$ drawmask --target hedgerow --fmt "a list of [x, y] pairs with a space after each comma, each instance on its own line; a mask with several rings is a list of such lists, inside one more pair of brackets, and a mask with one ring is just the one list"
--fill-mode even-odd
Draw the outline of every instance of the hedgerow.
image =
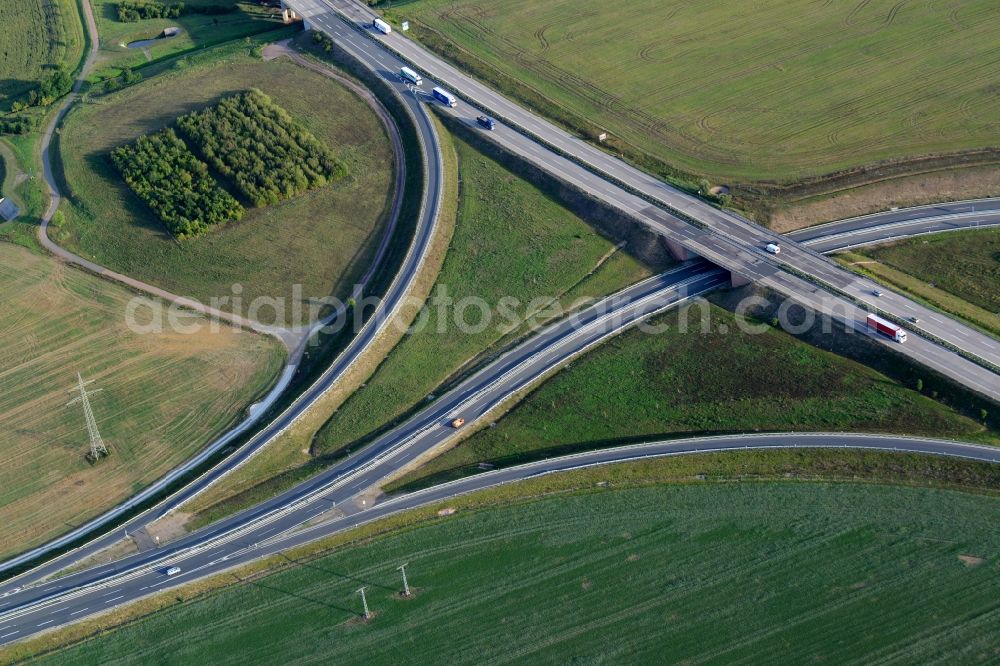
[[187, 6], [182, 2], [174, 2], [169, 4], [152, 0], [123, 0], [117, 4], [117, 17], [119, 22], [135, 22], [145, 19], [174, 18], [187, 14], [200, 14], [215, 15], [236, 12], [238, 7], [234, 4], [198, 5]]
[[259, 90], [252, 89], [221, 101], [213, 107], [178, 118], [178, 127], [212, 167], [231, 180], [243, 195], [255, 206], [266, 206], [294, 196], [310, 189], [320, 187], [346, 174], [346, 166], [306, 129], [294, 121], [288, 113]]
[[207, 165], [198, 159], [172, 129], [168, 128], [156, 134], [141, 137], [132, 143], [111, 152], [111, 160], [129, 186], [158, 216], [171, 233], [181, 239], [203, 233], [214, 226], [241, 219], [244, 211], [240, 203], [218, 185], [208, 172]]
[[117, 17], [119, 22], [136, 22], [143, 19], [174, 18], [179, 17], [184, 11], [184, 6], [182, 2], [168, 5], [164, 3], [126, 0], [118, 3], [117, 8]]

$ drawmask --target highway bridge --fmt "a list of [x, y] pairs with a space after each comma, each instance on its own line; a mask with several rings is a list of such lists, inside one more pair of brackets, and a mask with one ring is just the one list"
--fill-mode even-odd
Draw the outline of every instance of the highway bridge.
[[[771, 288], [805, 306], [844, 321], [863, 321], [869, 309], [903, 322], [916, 318], [921, 324], [907, 327], [924, 337], [911, 335], [904, 352], [919, 362], [995, 400], [1000, 399], [1000, 344], [992, 337], [934, 311], [868, 279], [853, 274], [805, 244], [795, 242], [732, 213], [714, 207], [667, 184], [559, 128], [514, 103], [434, 55], [399, 32], [384, 35], [369, 27], [375, 15], [369, 8], [351, 0], [284, 0], [313, 29], [323, 31], [340, 47], [386, 79], [393, 79], [403, 65], [419, 70], [424, 76], [423, 90], [439, 84], [461, 98], [456, 108], [438, 108], [475, 127], [475, 117], [485, 111], [501, 121], [487, 137], [504, 149], [573, 186], [601, 200], [668, 238], [681, 257], [693, 253], [729, 270], [737, 280], [751, 280]], [[781, 255], [772, 255], [764, 251], [766, 243], [781, 243]]]
[[[528, 388], [571, 359], [630, 326], [668, 308], [728, 284], [728, 272], [699, 259], [620, 291], [571, 318], [555, 322], [492, 362], [402, 424], [382, 435], [362, 450], [314, 478], [260, 504], [161, 547], [47, 582], [41, 578], [88, 556], [123, 536], [119, 531], [0, 587], [0, 640], [13, 640], [106, 610], [112, 602], [118, 604], [335, 532], [388, 513], [490, 485], [547, 472], [650, 456], [714, 450], [803, 446], [829, 446], [917, 452], [992, 461], [1000, 459], [999, 449], [953, 442], [873, 435], [795, 434], [752, 437], [739, 436], [683, 440], [584, 454], [473, 478], [480, 480], [422, 492], [409, 499], [394, 499], [359, 512], [351, 498], [457, 436], [449, 421], [460, 415], [471, 423], [488, 416], [513, 395]], [[337, 506], [350, 514], [300, 532], [301, 526]], [[185, 489], [179, 498], [203, 488], [213, 474]], [[180, 566], [184, 574], [174, 577], [163, 576], [168, 566]], [[880, 217], [867, 220], [868, 228], [877, 228]], [[149, 512], [140, 518], [144, 522], [156, 517]], [[899, 233], [890, 221], [888, 232]], [[845, 230], [831, 224], [828, 230]]]
[[[457, 414], [474, 422], [586, 349], [659, 311], [726, 284], [734, 273], [763, 283], [824, 312], [829, 287], [842, 307], [835, 316], [859, 322], [863, 312], [844, 298], [872, 304], [874, 284], [851, 275], [822, 256], [823, 252], [922, 233], [996, 224], [1000, 218], [997, 199], [897, 211], [825, 225], [793, 234], [791, 243], [743, 219], [679, 192], [516, 107], [430, 56], [404, 37], [387, 45], [401, 53], [413, 48], [419, 61], [406, 60], [427, 72], [439, 67], [445, 84], [478, 106], [463, 101], [452, 113], [471, 126], [481, 107], [505, 121], [489, 137], [528, 161], [607, 202], [673, 240], [681, 257], [690, 252], [713, 262], [695, 260], [675, 270], [633, 286], [580, 314], [573, 323], [557, 322], [489, 364], [422, 411], [333, 468], [283, 494], [161, 548], [41, 584], [44, 575], [91, 555], [122, 536], [117, 530], [0, 588], [0, 642], [15, 640], [166, 588], [415, 504], [447, 496], [433, 493], [468, 492], [478, 483], [502, 482], [580, 465], [689, 451], [778, 446], [839, 446], [914, 451], [997, 462], [995, 449], [951, 442], [859, 435], [776, 435], [753, 439], [713, 438], [594, 453], [598, 457], [553, 461], [479, 477], [468, 486], [452, 485], [379, 504], [302, 532], [301, 524], [350, 499], [455, 435], [447, 423]], [[425, 115], [429, 99], [394, 76], [403, 61], [381, 46], [376, 35], [362, 33], [365, 9], [344, 0], [290, 0], [289, 4], [351, 54], [383, 76], [406, 100], [422, 138], [429, 191], [421, 221], [432, 226], [440, 190], [440, 162], [432, 126]], [[900, 350], [995, 399], [1000, 395], [1000, 380], [984, 364], [996, 363], [998, 345], [991, 339], [893, 293], [876, 303], [898, 317], [922, 315], [931, 337], [948, 328], [949, 344], [978, 359], [978, 363], [916, 335]], [[127, 526], [134, 529], [193, 496], [250, 457], [296, 419], [368, 345], [372, 337], [362, 334], [305, 396], [245, 446], [155, 510], [143, 513]], [[420, 241], [416, 239], [406, 265], [396, 281], [404, 281], [419, 268]], [[765, 242], [780, 242], [785, 249], [779, 261], [762, 251]], [[184, 569], [181, 576], [164, 578], [162, 568], [176, 563]], [[359, 24], [344, 23], [339, 10]]]

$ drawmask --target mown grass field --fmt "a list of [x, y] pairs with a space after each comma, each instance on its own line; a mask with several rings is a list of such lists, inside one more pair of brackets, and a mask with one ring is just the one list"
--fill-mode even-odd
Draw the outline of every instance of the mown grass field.
[[[284, 361], [284, 348], [275, 340], [226, 328], [212, 334], [206, 328], [196, 336], [170, 332], [143, 335], [131, 332], [126, 325], [125, 310], [134, 293], [11, 244], [0, 243], [0, 459], [0, 557], [45, 541], [131, 495], [191, 455], [232, 422], [271, 385]], [[81, 406], [67, 407], [78, 372], [103, 390], [92, 398], [95, 418], [112, 455], [92, 467], [85, 459], [89, 444]]]
[[[447, 191], [440, 224], [455, 227], [432, 295], [443, 285], [456, 302], [473, 295], [495, 306], [501, 297], [513, 296], [526, 303], [537, 297], [550, 297], [568, 306], [578, 299], [603, 295], [633, 283], [649, 272], [643, 265], [621, 251], [612, 253], [613, 245], [558, 202], [440, 127], [446, 169], [459, 175], [450, 181], [459, 184], [458, 192]], [[195, 499], [187, 509], [197, 513], [197, 525], [267, 497], [318, 470], [364, 437], [420, 404], [434, 389], [486, 350], [505, 343], [524, 329], [506, 332], [493, 326], [465, 334], [449, 321], [439, 330], [439, 309], [431, 306], [419, 331], [412, 330], [389, 352], [368, 381], [335, 410], [327, 422], [318, 421], [312, 443], [295, 438], [277, 443], [213, 489]]]
[[995, 37], [1000, 26], [1000, 7], [992, 0], [972, 0], [960, 3], [914, 3], [885, 0], [822, 3], [811, 0], [769, 0], [751, 3], [641, 0], [613, 4], [599, 0], [512, 0], [500, 3], [483, 0], [416, 0], [391, 3], [390, 17], [415, 21], [418, 35], [438, 50], [461, 51], [496, 71], [527, 83], [536, 97], [592, 123], [671, 164], [719, 182], [797, 179], [874, 161], [996, 145], [1000, 51]]
[[[630, 285], [648, 273], [643, 266], [624, 253], [617, 252], [592, 275], [588, 275], [613, 248], [611, 243], [541, 190], [514, 175], [461, 140], [454, 139], [458, 157], [460, 184], [458, 215], [452, 242], [432, 295], [446, 292], [457, 303], [469, 297], [480, 298], [490, 305], [494, 323], [480, 330], [463, 330], [456, 322], [454, 308], [445, 314], [433, 305], [427, 311], [426, 320], [394, 349], [364, 388], [355, 393], [319, 432], [313, 446], [317, 454], [336, 451], [388, 421], [428, 395], [436, 386], [507, 334], [509, 329], [499, 327], [498, 304], [501, 298], [513, 297], [526, 305], [536, 298], [558, 299], [572, 290], [571, 298], [602, 295]], [[478, 309], [468, 311], [466, 321], [474, 325], [480, 323]], [[538, 306], [515, 308], [520, 315], [533, 314], [542, 309]]]
[[[538, 388], [493, 427], [484, 429], [400, 480], [392, 487], [475, 471], [477, 462], [490, 461], [508, 464], [548, 453], [680, 435], [766, 431], [867, 431], [999, 440], [981, 425], [859, 364], [819, 349], [774, 329], [752, 335], [739, 331], [733, 314], [711, 305], [712, 332], [701, 333], [698, 306], [666, 314], [657, 322], [670, 326], [668, 331], [652, 335], [633, 329], [590, 353]], [[690, 321], [688, 332], [679, 331], [678, 321]]]
[[8, 112], [11, 103], [34, 87], [50, 67], [62, 66], [71, 71], [76, 67], [83, 51], [84, 39], [82, 26], [76, 2], [72, 0], [20, 0], [0, 3], [0, 111]]
[[[609, 489], [558, 495], [525, 503], [467, 511], [341, 550], [278, 574], [247, 581], [188, 602], [172, 605], [138, 622], [48, 656], [48, 663], [220, 663], [270, 662], [293, 663], [494, 663], [861, 662], [888, 661], [893, 663], [990, 661], [995, 655], [997, 601], [998, 499], [943, 490], [843, 484], [797, 483], [705, 484], [616, 489], [614, 480]], [[415, 599], [401, 599], [398, 566], [406, 561]], [[360, 600], [354, 592], [364, 584], [375, 619], [359, 622]], [[615, 479], [615, 469], [604, 469], [605, 478]]]
[[[308, 301], [334, 295], [344, 298], [373, 258], [394, 194], [394, 159], [391, 144], [378, 118], [367, 105], [339, 83], [282, 59], [264, 63], [243, 53], [222, 49], [219, 56], [199, 65], [180, 61], [167, 72], [71, 112], [62, 131], [60, 148], [71, 205], [66, 207], [67, 223], [53, 238], [69, 249], [117, 271], [204, 302], [214, 297], [234, 297], [233, 285], [240, 285], [244, 315], [255, 297], [283, 297], [288, 320], [296, 304], [308, 312]], [[169, 235], [152, 212], [126, 186], [106, 157], [112, 149], [173, 123], [178, 116], [209, 105], [253, 85], [269, 95], [347, 164], [349, 177], [273, 206], [250, 211], [240, 222], [179, 244]], [[260, 316], [267, 321], [274, 317], [272, 308], [264, 308]], [[296, 303], [293, 285], [301, 285], [301, 299]], [[234, 309], [231, 301], [221, 309]]]
[[[148, 19], [126, 24], [117, 20], [117, 0], [91, 0], [100, 37], [100, 50], [89, 78], [94, 81], [117, 74], [122, 67], [138, 67], [152, 60], [158, 60], [182, 52], [224, 42], [276, 28], [281, 25], [280, 14], [276, 16], [258, 3], [248, 0], [185, 0], [185, 6], [212, 5], [225, 5], [237, 8], [231, 13], [212, 15], [188, 13], [176, 18], [162, 19]], [[179, 27], [183, 31], [178, 36], [161, 40], [145, 49], [127, 48], [129, 42], [156, 38], [166, 27]]]

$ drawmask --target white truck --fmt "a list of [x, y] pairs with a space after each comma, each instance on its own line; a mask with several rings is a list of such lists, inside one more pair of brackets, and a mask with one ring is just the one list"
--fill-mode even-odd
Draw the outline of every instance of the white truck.
[[372, 21], [372, 27], [377, 30], [383, 34], [390, 34], [392, 30], [390, 25], [385, 21], [381, 19], [377, 18]]
[[457, 106], [457, 98], [449, 92], [439, 87], [435, 87], [432, 91], [433, 97], [445, 105], [453, 108]]
[[404, 80], [408, 81], [414, 85], [418, 86], [422, 85], [422, 77], [410, 68], [405, 66], [400, 69], [400, 75]]

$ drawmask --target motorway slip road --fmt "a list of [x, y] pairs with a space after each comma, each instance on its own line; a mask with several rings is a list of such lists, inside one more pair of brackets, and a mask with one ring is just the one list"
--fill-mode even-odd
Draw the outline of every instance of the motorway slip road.
[[826, 253], [898, 240], [921, 235], [1000, 226], [1000, 197], [970, 201], [951, 202], [893, 210], [812, 226], [785, 234], [790, 238], [819, 252]]
[[[440, 107], [441, 112], [451, 114], [472, 126], [483, 108], [503, 121], [488, 138], [555, 176], [605, 201], [653, 229], [681, 243], [692, 252], [749, 279], [769, 287], [810, 308], [824, 312], [846, 323], [861, 324], [869, 310], [890, 314], [900, 320], [920, 319], [921, 324], [907, 327], [928, 336], [919, 343], [913, 334], [901, 352], [993, 399], [1000, 400], [1000, 375], [988, 367], [1000, 367], [1000, 343], [991, 337], [846, 270], [818, 252], [792, 242], [731, 212], [720, 210], [682, 192], [571, 135], [513, 103], [461, 72], [398, 32], [383, 36], [368, 27], [375, 14], [351, 0], [291, 0], [287, 2], [306, 18], [312, 28], [322, 30], [361, 61], [391, 78], [405, 63], [435, 76], [425, 78], [423, 88], [441, 85], [464, 97], [454, 109]], [[699, 222], [704, 227], [692, 224], [663, 208], [650, 204], [650, 199]], [[781, 243], [783, 250], [776, 258], [762, 249], [769, 242]], [[981, 361], [975, 362], [927, 338], [938, 339]]]
[[[547, 474], [600, 465], [665, 456], [753, 449], [818, 448], [858, 449], [920, 453], [1000, 463], [1000, 448], [928, 439], [840, 433], [818, 434], [775, 434], [700, 438], [659, 442], [600, 450], [551, 459], [476, 475], [406, 495], [389, 498], [368, 509], [306, 527], [302, 523], [318, 513], [312, 508], [303, 506], [298, 513], [287, 514], [282, 521], [263, 525], [225, 543], [196, 547], [154, 563], [119, 564], [70, 576], [46, 586], [7, 597], [0, 604], [0, 644], [9, 643], [92, 616], [145, 597], [337, 533], [398, 512], [444, 501], [479, 490]], [[166, 567], [177, 566], [182, 570], [172, 577], [165, 574]], [[330, 494], [331, 501], [346, 496], [342, 490]]]

